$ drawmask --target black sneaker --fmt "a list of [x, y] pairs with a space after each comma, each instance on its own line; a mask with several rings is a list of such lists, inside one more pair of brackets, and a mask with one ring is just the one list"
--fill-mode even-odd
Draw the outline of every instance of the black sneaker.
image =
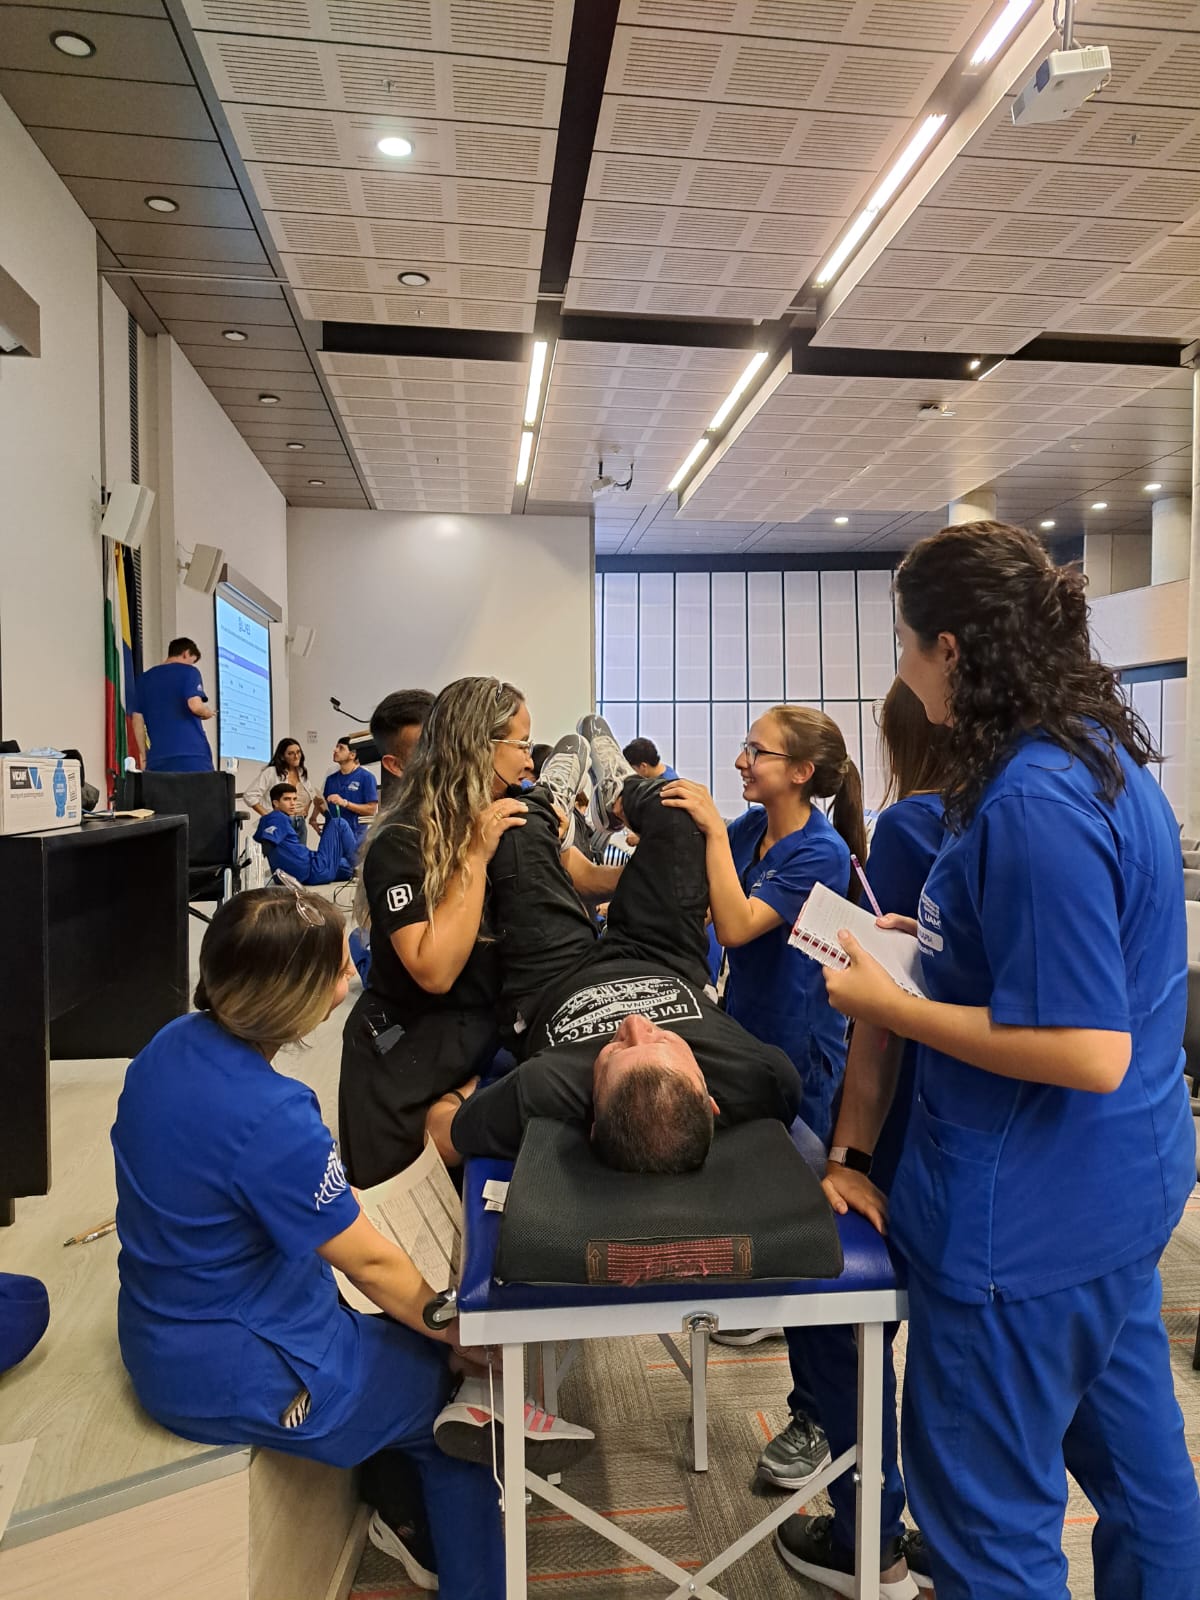
[[373, 1546], [401, 1564], [411, 1582], [423, 1590], [436, 1591], [439, 1585], [432, 1548], [427, 1528], [415, 1524], [394, 1530], [377, 1511], [373, 1511], [368, 1527], [368, 1539]]
[[910, 1573], [920, 1588], [931, 1591], [934, 1586], [930, 1565], [928, 1547], [922, 1533], [918, 1529], [906, 1528], [900, 1538], [900, 1551], [908, 1566]]
[[733, 1330], [726, 1332], [714, 1332], [710, 1337], [714, 1343], [734, 1347], [748, 1347], [767, 1341], [784, 1338], [784, 1330], [779, 1327], [765, 1327], [748, 1330]]
[[[799, 1514], [786, 1520], [776, 1532], [775, 1541], [780, 1556], [791, 1569], [818, 1582], [836, 1594], [853, 1598], [855, 1592], [854, 1553], [838, 1546], [833, 1539], [833, 1517]], [[899, 1540], [890, 1540], [880, 1553], [880, 1600], [914, 1600], [919, 1591], [916, 1583], [905, 1567]]]
[[597, 818], [602, 828], [611, 828], [621, 820], [614, 817], [613, 805], [620, 798], [625, 780], [633, 774], [633, 769], [627, 761], [607, 721], [596, 713], [581, 718], [577, 726], [578, 732], [588, 741], [591, 751], [591, 763], [596, 782], [594, 804]]
[[790, 1492], [802, 1489], [829, 1463], [831, 1456], [826, 1436], [817, 1423], [805, 1415], [792, 1418], [786, 1428], [766, 1445], [759, 1458], [757, 1472], [758, 1478]]

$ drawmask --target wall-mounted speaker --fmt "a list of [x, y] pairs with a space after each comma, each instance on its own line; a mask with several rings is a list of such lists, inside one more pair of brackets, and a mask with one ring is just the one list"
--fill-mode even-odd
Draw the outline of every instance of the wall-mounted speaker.
[[136, 550], [141, 546], [155, 500], [154, 491], [144, 485], [122, 482], [113, 486], [107, 498], [100, 526], [102, 536]]
[[223, 549], [205, 544], [197, 544], [184, 572], [183, 581], [184, 585], [206, 594], [212, 594], [217, 586], [226, 559]]
[[307, 657], [310, 653], [316, 640], [316, 630], [310, 626], [298, 625], [288, 637], [288, 647], [291, 654], [301, 657]]

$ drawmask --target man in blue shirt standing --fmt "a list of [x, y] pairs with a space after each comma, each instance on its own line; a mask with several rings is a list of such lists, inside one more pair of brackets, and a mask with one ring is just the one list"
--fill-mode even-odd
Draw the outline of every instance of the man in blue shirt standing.
[[636, 775], [643, 778], [670, 781], [677, 779], [679, 775], [672, 766], [662, 760], [656, 745], [649, 738], [637, 737], [624, 748], [622, 753]]
[[356, 753], [347, 740], [339, 738], [333, 750], [333, 758], [338, 770], [325, 779], [323, 792], [329, 807], [329, 816], [342, 816], [353, 829], [357, 844], [361, 845], [367, 834], [367, 819], [378, 812], [379, 785], [373, 773], [360, 766]]
[[213, 770], [212, 752], [202, 724], [217, 715], [209, 703], [197, 665], [201, 652], [193, 639], [182, 637], [171, 640], [165, 662], [143, 673], [139, 683], [139, 695], [148, 751], [145, 770], [157, 772], [197, 772]]

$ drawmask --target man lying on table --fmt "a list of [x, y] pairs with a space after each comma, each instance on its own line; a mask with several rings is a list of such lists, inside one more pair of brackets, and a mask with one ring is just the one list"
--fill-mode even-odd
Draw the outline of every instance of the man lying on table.
[[502, 958], [503, 1005], [521, 1062], [515, 1070], [477, 1090], [475, 1080], [433, 1104], [426, 1126], [448, 1162], [469, 1155], [515, 1158], [526, 1123], [535, 1116], [589, 1122], [597, 1151], [610, 1166], [633, 1172], [687, 1172], [702, 1166], [716, 1127], [770, 1116], [789, 1125], [800, 1111], [801, 1080], [785, 1053], [754, 1038], [710, 999], [705, 922], [708, 900], [704, 838], [686, 812], [661, 805], [662, 781], [632, 777], [606, 724], [592, 717], [587, 728], [602, 795], [621, 797], [626, 818], [642, 840], [611, 900], [605, 931], [599, 935], [560, 863], [557, 814], [542, 790], [526, 791], [527, 822], [505, 834], [491, 864], [491, 905]]

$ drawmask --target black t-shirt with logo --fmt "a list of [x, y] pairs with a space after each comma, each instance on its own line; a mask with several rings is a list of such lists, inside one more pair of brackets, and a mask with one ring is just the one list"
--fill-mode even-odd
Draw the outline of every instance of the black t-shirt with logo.
[[534, 1117], [590, 1122], [592, 1111], [593, 1066], [598, 1052], [628, 1015], [637, 1014], [687, 1039], [719, 1108], [719, 1127], [767, 1117], [789, 1124], [799, 1112], [803, 1086], [793, 1064], [781, 1050], [758, 1041], [693, 985], [665, 967], [635, 959], [594, 960], [547, 991], [531, 1029], [527, 1057], [519, 1067], [471, 1097], [454, 1117], [451, 1138], [460, 1153], [510, 1159], [516, 1156], [525, 1124]]
[[424, 872], [418, 827], [402, 820], [382, 826], [370, 843], [363, 864], [363, 880], [370, 907], [372, 957], [369, 987], [392, 1002], [406, 1025], [427, 1014], [442, 1011], [493, 1010], [499, 994], [499, 969], [496, 945], [486, 940], [476, 943], [461, 974], [446, 994], [430, 994], [411, 977], [392, 945], [390, 935], [401, 928], [430, 920], [424, 892]]

